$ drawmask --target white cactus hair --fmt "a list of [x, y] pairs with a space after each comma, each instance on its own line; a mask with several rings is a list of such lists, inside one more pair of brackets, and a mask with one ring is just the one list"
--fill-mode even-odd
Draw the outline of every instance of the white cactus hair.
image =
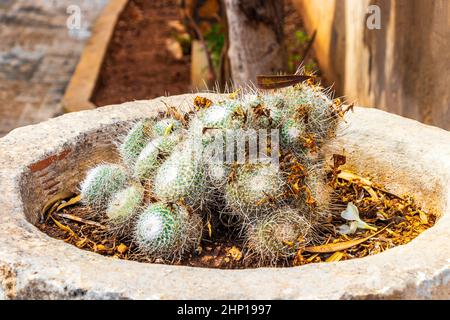
[[88, 171], [85, 178], [80, 185], [80, 189], [81, 199], [83, 203], [97, 210], [101, 210], [106, 207], [111, 197], [124, 186], [125, 186], [128, 180], [128, 176], [125, 169], [122, 166], [114, 164], [99, 164]]
[[133, 235], [135, 243], [137, 244], [140, 254], [144, 257], [152, 259], [160, 259], [168, 261], [178, 260], [198, 247], [201, 239], [203, 228], [202, 220], [198, 214], [190, 212], [188, 208], [177, 205], [167, 205], [163, 203], [153, 203], [148, 206], [137, 219]]
[[276, 265], [279, 263], [286, 263], [287, 259], [294, 257], [299, 248], [308, 244], [312, 241], [312, 234], [313, 226], [298, 208], [283, 207], [260, 219], [255, 219], [250, 222], [247, 227], [247, 237], [246, 246], [248, 250], [247, 259], [250, 259], [256, 256], [259, 265]]
[[120, 236], [126, 238], [130, 237], [130, 231], [137, 216], [141, 211], [144, 198], [144, 189], [139, 183], [132, 183], [132, 184], [117, 192], [111, 199], [106, 210], [105, 219], [104, 223], [107, 227], [107, 232], [115, 236]]

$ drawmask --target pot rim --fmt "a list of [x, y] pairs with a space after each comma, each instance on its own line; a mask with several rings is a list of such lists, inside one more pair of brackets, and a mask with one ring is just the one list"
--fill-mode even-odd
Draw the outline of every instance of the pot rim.
[[[69, 145], [75, 144], [82, 135], [91, 133], [114, 123], [131, 121], [145, 117], [153, 117], [165, 108], [162, 101], [185, 109], [195, 95], [187, 94], [176, 96], [159, 98], [147, 101], [137, 101], [64, 115], [41, 123], [16, 129], [0, 140], [0, 207], [3, 209], [0, 218], [0, 298], [108, 298], [161, 299], [335, 299], [358, 298], [421, 298], [450, 297], [450, 247], [447, 243], [450, 239], [450, 151], [448, 147], [450, 132], [429, 126], [376, 109], [356, 107], [354, 113], [347, 116], [347, 139], [353, 135], [366, 136], [371, 129], [362, 125], [379, 118], [387, 124], [395, 124], [398, 128], [384, 132], [386, 139], [402, 141], [408, 150], [402, 150], [403, 157], [411, 154], [419, 144], [422, 156], [417, 161], [440, 155], [432, 161], [420, 164], [427, 170], [434, 171], [443, 186], [440, 207], [442, 215], [436, 224], [409, 243], [372, 256], [338, 262], [314, 264], [288, 268], [264, 268], [237, 270], [213, 269], [145, 263], [114, 259], [82, 250], [46, 235], [26, 220], [21, 191], [21, 177], [38, 161], [59, 153]], [[420, 133], [411, 132], [414, 127], [420, 127]], [[217, 95], [201, 94], [214, 99]]]

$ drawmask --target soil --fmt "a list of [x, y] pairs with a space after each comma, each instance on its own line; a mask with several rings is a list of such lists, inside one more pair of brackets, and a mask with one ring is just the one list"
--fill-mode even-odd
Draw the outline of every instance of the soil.
[[120, 17], [107, 52], [92, 101], [98, 106], [121, 103], [134, 100], [149, 99], [164, 95], [173, 95], [190, 92], [190, 54], [185, 54], [178, 58], [168, 49], [167, 40], [175, 40], [176, 35], [182, 33], [182, 25], [179, 18], [179, 11], [178, 0], [130, 0]]
[[[330, 214], [328, 221], [323, 224], [321, 241], [316, 245], [329, 246], [341, 245], [351, 241], [371, 237], [361, 243], [345, 248], [330, 250], [324, 253], [313, 253], [304, 248], [300, 248], [295, 256], [271, 266], [288, 267], [314, 263], [336, 261], [358, 258], [379, 253], [396, 246], [408, 243], [425, 230], [433, 226], [436, 220], [437, 214], [432, 212], [425, 212], [416, 205], [411, 197], [404, 195], [400, 197], [385, 191], [381, 186], [374, 184], [370, 187], [361, 183], [362, 179], [356, 179], [351, 181], [340, 178], [330, 172], [329, 177], [329, 183], [334, 187], [334, 199], [331, 207], [336, 209]], [[111, 236], [101, 223], [101, 219], [91, 217], [96, 215], [92, 210], [75, 202], [75, 205], [48, 213], [44, 223], [38, 225], [39, 229], [54, 238], [60, 239], [81, 249], [96, 252], [103, 255], [117, 258], [142, 262], [161, 263], [198, 267], [232, 269], [254, 268], [261, 266], [260, 262], [246, 250], [244, 246], [230, 230], [217, 221], [211, 221], [211, 234], [205, 224], [203, 240], [197, 251], [181, 260], [175, 261], [165, 261], [146, 258], [139, 254], [136, 245], [129, 239]], [[349, 202], [354, 203], [358, 208], [361, 219], [378, 230], [376, 231], [359, 229], [355, 234], [341, 235], [336, 228], [347, 222], [339, 215]], [[84, 219], [78, 223], [79, 218]]]
[[[96, 89], [93, 95], [92, 102], [98, 106], [116, 104], [134, 100], [149, 99], [166, 95], [173, 95], [190, 92], [190, 68], [191, 58], [189, 50], [185, 48], [182, 57], [176, 58], [167, 47], [167, 41], [175, 42], [187, 33], [181, 21], [178, 1], [172, 0], [130, 0], [120, 17], [107, 52]], [[293, 73], [301, 63], [307, 70], [321, 76], [313, 50], [306, 50], [310, 41], [300, 42], [296, 36], [296, 32], [305, 32], [302, 19], [290, 1], [285, 1], [285, 40], [290, 67], [288, 71]], [[308, 51], [307, 57], [303, 58], [305, 51]]]

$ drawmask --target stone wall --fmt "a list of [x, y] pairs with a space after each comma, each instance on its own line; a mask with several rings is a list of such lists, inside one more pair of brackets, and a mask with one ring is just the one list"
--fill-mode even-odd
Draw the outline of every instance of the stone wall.
[[[450, 0], [292, 0], [304, 19], [309, 33], [318, 30], [314, 46], [321, 67], [329, 83], [335, 83], [338, 94], [345, 95], [350, 102], [356, 100], [358, 104], [375, 107], [415, 119], [428, 124], [433, 124], [450, 130], [450, 91], [448, 87], [450, 83]], [[372, 4], [380, 7], [381, 29], [369, 29], [366, 25], [367, 19], [372, 15], [367, 10]]]

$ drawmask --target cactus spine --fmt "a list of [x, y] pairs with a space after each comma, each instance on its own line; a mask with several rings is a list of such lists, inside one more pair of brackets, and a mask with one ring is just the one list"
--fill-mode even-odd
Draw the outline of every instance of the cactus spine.
[[120, 145], [119, 150], [121, 156], [124, 162], [127, 166], [132, 167], [136, 160], [151, 138], [151, 128], [153, 123], [154, 122], [148, 119], [144, 119], [139, 121], [133, 126], [129, 132], [125, 137], [123, 143]]
[[143, 186], [136, 184], [130, 186], [123, 189], [114, 195], [109, 203], [108, 207], [106, 211], [107, 222], [111, 227], [111, 229], [123, 231], [124, 227], [128, 226], [132, 219], [138, 212], [142, 203], [144, 195], [144, 191]]
[[94, 208], [104, 208], [108, 203], [111, 197], [118, 191], [124, 187], [127, 182], [128, 177], [125, 171], [121, 166], [108, 164], [104, 164], [93, 168], [87, 174], [85, 179], [81, 185], [81, 198], [84, 203]]
[[149, 206], [140, 216], [136, 224], [134, 235], [135, 240], [138, 245], [141, 252], [150, 257], [163, 259], [178, 258], [187, 252], [191, 252], [196, 249], [201, 238], [202, 228], [202, 222], [200, 217], [194, 213], [190, 214], [186, 208], [176, 205], [170, 206], [159, 203], [154, 203]]
[[290, 257], [294, 256], [299, 248], [307, 244], [310, 240], [311, 225], [302, 214], [291, 208], [287, 207], [283, 207], [260, 219], [252, 221], [248, 230], [248, 246], [249, 250], [260, 258], [262, 264], [272, 264]]

